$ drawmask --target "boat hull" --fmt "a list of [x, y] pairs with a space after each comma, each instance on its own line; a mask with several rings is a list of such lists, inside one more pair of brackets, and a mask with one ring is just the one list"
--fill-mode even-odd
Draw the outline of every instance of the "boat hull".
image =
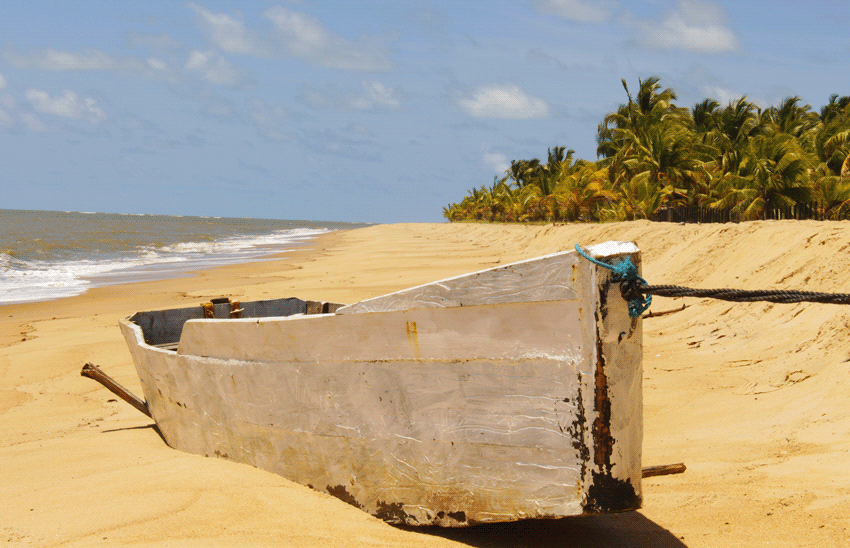
[[[136, 364], [149, 408], [168, 445], [185, 451], [248, 463], [332, 495], [391, 523], [461, 526], [477, 523], [625, 511], [640, 507], [642, 415], [640, 320], [631, 319], [608, 271], [565, 252], [535, 263], [456, 278], [341, 309], [337, 313], [263, 318], [187, 320], [176, 353], [147, 344], [142, 327], [126, 319], [120, 323]], [[560, 287], [541, 297], [492, 290], [511, 283], [509, 272], [526, 271], [561, 269]], [[466, 294], [462, 306], [433, 296], [453, 285], [488, 287], [487, 295]], [[602, 258], [639, 257], [635, 248], [616, 248]], [[456, 288], [447, 295], [464, 294]]]

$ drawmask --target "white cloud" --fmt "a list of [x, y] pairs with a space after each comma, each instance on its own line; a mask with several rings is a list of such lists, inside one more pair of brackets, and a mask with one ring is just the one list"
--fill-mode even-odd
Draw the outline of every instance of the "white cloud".
[[609, 19], [611, 15], [611, 10], [607, 8], [608, 2], [590, 2], [583, 0], [535, 0], [534, 5], [538, 10], [555, 14], [569, 20], [573, 20], [585, 23], [594, 23], [603, 22]]
[[251, 115], [255, 122], [262, 126], [269, 127], [274, 127], [278, 126], [280, 122], [288, 117], [287, 111], [282, 106], [267, 106], [261, 99], [254, 99], [251, 103]]
[[370, 108], [371, 104], [367, 98], [344, 92], [334, 85], [330, 85], [321, 90], [311, 87], [305, 87], [303, 92], [300, 98], [311, 106], [321, 109], [329, 109], [349, 111], [350, 110], [364, 110]]
[[255, 33], [247, 30], [242, 22], [222, 13], [216, 14], [191, 2], [188, 6], [195, 11], [201, 24], [209, 34], [213, 42], [224, 51], [230, 53], [246, 54], [262, 56], [268, 56], [269, 52], [267, 47]]
[[5, 77], [1, 72], [0, 75], [0, 89], [4, 89], [7, 85], [7, 81]]
[[[13, 125], [13, 117], [6, 110], [14, 110], [16, 105], [14, 97], [8, 93], [4, 93], [0, 95], [0, 120], [0, 127], [8, 128]], [[1, 73], [0, 75], [0, 90], [6, 85], [5, 79]]]
[[222, 57], [212, 52], [208, 52], [192, 51], [189, 56], [185, 65], [185, 69], [193, 71], [200, 72], [205, 80], [213, 83], [227, 85], [236, 85], [240, 80], [239, 72]]
[[4, 110], [0, 108], [0, 127], [7, 128], [11, 126], [13, 121], [11, 116]]
[[263, 15], [276, 26], [281, 44], [288, 55], [300, 58], [319, 66], [356, 71], [384, 71], [392, 68], [392, 64], [380, 50], [374, 46], [363, 42], [351, 42], [328, 31], [318, 21], [306, 14], [291, 11], [279, 6], [275, 6], [265, 11]]
[[740, 99], [745, 98], [747, 102], [755, 104], [758, 107], [765, 105], [775, 104], [781, 100], [781, 97], [777, 97], [772, 102], [761, 97], [748, 95], [719, 86], [706, 85], [702, 88], [707, 97], [712, 98], [717, 100], [721, 109], [731, 104], [737, 103]]
[[341, 110], [371, 110], [379, 108], [396, 109], [401, 108], [401, 101], [400, 92], [396, 89], [385, 85], [379, 81], [364, 81], [360, 83], [366, 94], [358, 95], [344, 92], [334, 86], [328, 86], [323, 91], [308, 87], [303, 92], [302, 99], [314, 107]]
[[3, 108], [11, 110], [15, 109], [16, 105], [16, 101], [12, 95], [8, 93], [3, 93], [5, 94], [0, 95], [0, 104]]
[[[14, 116], [7, 111], [15, 112], [16, 102], [13, 96], [8, 93], [2, 93], [0, 96], [0, 128], [7, 129], [14, 125]], [[3, 83], [5, 87], [5, 79]], [[0, 86], [1, 90], [3, 86]]]
[[368, 131], [363, 125], [354, 123], [349, 123], [344, 129], [345, 133], [350, 133], [358, 135], [367, 135]]
[[316, 108], [336, 108], [341, 109], [348, 106], [348, 101], [341, 97], [341, 92], [336, 89], [329, 89], [330, 93], [326, 92], [322, 92], [312, 87], [305, 87], [299, 98], [310, 105]]
[[32, 88], [25, 91], [25, 96], [36, 111], [74, 119], [87, 118], [91, 123], [95, 123], [106, 118], [105, 113], [97, 105], [95, 100], [90, 97], [81, 97], [71, 90], [64, 90], [60, 96], [52, 97], [45, 91]]
[[31, 113], [22, 113], [20, 117], [22, 121], [30, 130], [38, 132], [45, 132], [50, 129], [42, 123], [36, 116]]
[[251, 101], [250, 106], [251, 116], [260, 134], [269, 139], [277, 141], [286, 140], [290, 140], [294, 137], [290, 134], [280, 130], [285, 121], [291, 120], [292, 116], [290, 112], [278, 105], [272, 106], [266, 104], [261, 100], [256, 98]]
[[175, 47], [179, 44], [175, 39], [165, 33], [156, 35], [144, 33], [129, 32], [127, 36], [129, 44], [135, 46], [144, 46], [160, 50], [167, 50]]
[[47, 48], [47, 49], [26, 55], [21, 55], [11, 50], [7, 50], [4, 55], [7, 60], [14, 65], [21, 68], [37, 68], [43, 70], [69, 71], [78, 70], [111, 70], [116, 68], [116, 60], [97, 50], [88, 50], [84, 53], [76, 54]]
[[50, 71], [108, 71], [161, 80], [174, 80], [176, 75], [160, 61], [160, 68], [140, 59], [131, 57], [123, 58], [114, 58], [97, 50], [87, 50], [82, 53], [72, 53], [49, 48], [23, 55], [9, 49], [4, 51], [4, 58], [18, 68], [33, 68]]
[[492, 84], [477, 88], [471, 96], [462, 97], [457, 100], [460, 107], [471, 116], [479, 118], [516, 119], [532, 119], [547, 118], [549, 114], [549, 106], [544, 100], [527, 95], [521, 88], [513, 84]]
[[718, 86], [707, 85], [704, 86], [704, 90], [708, 97], [716, 99], [722, 107], [730, 103], [731, 101], [736, 100], [743, 95], [738, 94], [729, 89]]
[[163, 71], [167, 69], [167, 65], [161, 60], [156, 58], [149, 58], [147, 61], [148, 66], [153, 69], [159, 71]]
[[374, 106], [396, 109], [401, 108], [400, 99], [397, 91], [393, 88], [388, 87], [378, 81], [364, 81], [360, 84], [366, 89], [369, 99]]
[[700, 53], [710, 54], [734, 51], [738, 48], [738, 42], [733, 32], [726, 26], [727, 22], [725, 13], [721, 7], [715, 3], [699, 0], [679, 0], [677, 9], [670, 11], [661, 22], [640, 21], [634, 22], [639, 34], [638, 41], [643, 46], [662, 49], [675, 49]]
[[212, 115], [217, 117], [224, 118], [229, 118], [233, 115], [233, 111], [230, 106], [224, 103], [217, 102], [207, 106], [207, 112]]
[[683, 18], [689, 25], [698, 26], [709, 26], [720, 23], [728, 23], [728, 18], [723, 8], [709, 0], [679, 0], [678, 6]]
[[482, 159], [482, 163], [488, 168], [493, 170], [497, 174], [502, 174], [510, 167], [510, 163], [508, 160], [506, 155], [499, 153], [490, 151], [489, 146], [482, 144], [482, 150], [483, 154]]

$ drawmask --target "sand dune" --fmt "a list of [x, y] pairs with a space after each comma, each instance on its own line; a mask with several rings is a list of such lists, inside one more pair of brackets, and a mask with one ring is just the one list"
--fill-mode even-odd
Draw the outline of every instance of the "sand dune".
[[49, 302], [0, 307], [0, 471], [0, 543], [27, 546], [575, 546], [850, 546], [850, 306], [739, 304], [699, 299], [655, 299], [652, 311], [688, 308], [644, 322], [645, 465], [685, 461], [687, 473], [644, 480], [644, 509], [632, 514], [474, 527], [463, 530], [394, 528], [336, 499], [242, 464], [185, 454], [168, 448], [151, 427], [151, 421], [78, 372], [87, 360], [99, 364], [130, 390], [142, 392], [116, 323], [118, 318], [139, 310], [185, 306], [225, 294], [242, 300], [286, 296], [350, 302], [469, 271], [611, 239], [636, 241], [643, 251], [644, 276], [650, 284], [850, 292], [850, 224], [831, 222], [770, 221], [727, 225], [677, 225], [640, 222], [601, 225], [529, 226], [419, 224], [379, 226], [325, 235], [312, 247], [273, 261], [213, 269], [191, 278], [94, 289], [81, 296]]

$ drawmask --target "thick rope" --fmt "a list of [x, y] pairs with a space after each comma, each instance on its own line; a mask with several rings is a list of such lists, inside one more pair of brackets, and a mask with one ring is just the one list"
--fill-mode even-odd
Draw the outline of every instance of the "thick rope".
[[695, 289], [671, 285], [650, 286], [645, 283], [636, 287], [637, 292], [642, 295], [648, 294], [669, 297], [689, 297], [710, 298], [735, 302], [746, 302], [763, 301], [777, 303], [786, 303], [811, 302], [831, 304], [850, 304], [850, 294], [840, 294], [782, 290], [755, 290], [751, 291], [731, 289]]
[[630, 317], [638, 317], [649, 308], [652, 296], [709, 298], [734, 302], [752, 302], [761, 301], [785, 304], [803, 302], [810, 302], [830, 304], [850, 304], [850, 294], [821, 293], [817, 292], [781, 290], [741, 290], [724, 288], [720, 289], [696, 289], [672, 285], [649, 286], [638, 274], [635, 266], [628, 257], [615, 265], [610, 265], [591, 257], [576, 244], [575, 248], [580, 255], [597, 265], [614, 271], [614, 280], [621, 283], [621, 294], [628, 303]]

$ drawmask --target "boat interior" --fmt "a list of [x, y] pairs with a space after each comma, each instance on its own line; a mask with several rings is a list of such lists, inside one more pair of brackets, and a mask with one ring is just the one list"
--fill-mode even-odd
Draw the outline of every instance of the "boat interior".
[[286, 298], [245, 302], [233, 301], [225, 297], [213, 299], [209, 302], [193, 307], [155, 311], [138, 312], [127, 319], [141, 327], [146, 344], [165, 350], [176, 351], [185, 321], [192, 319], [225, 319], [282, 317], [303, 314], [322, 314], [333, 313], [344, 304], [304, 300], [296, 298]]

